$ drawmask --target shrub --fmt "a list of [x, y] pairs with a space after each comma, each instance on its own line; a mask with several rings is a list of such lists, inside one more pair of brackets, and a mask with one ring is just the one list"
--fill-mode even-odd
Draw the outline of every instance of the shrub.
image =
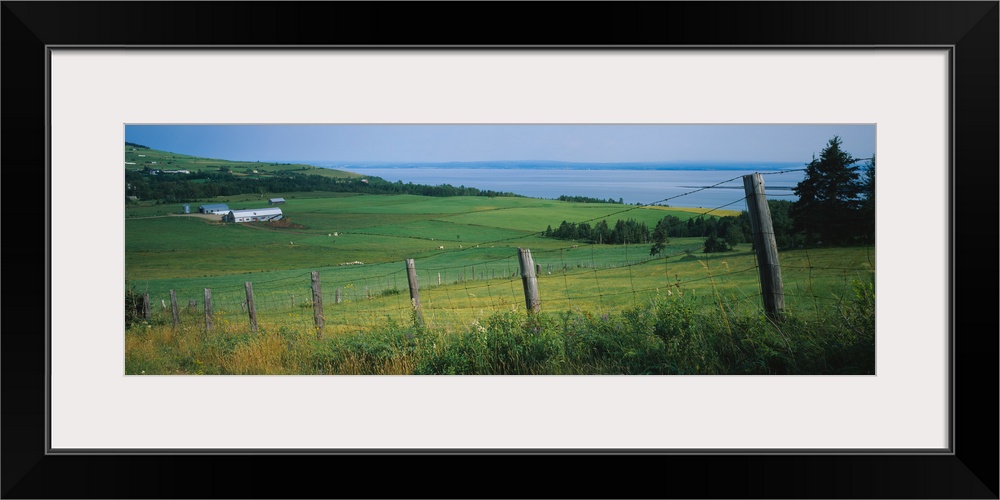
[[718, 238], [715, 234], [711, 234], [705, 239], [703, 253], [709, 253], [724, 252], [732, 250], [727, 240]]
[[530, 315], [508, 311], [492, 315], [481, 323], [477, 320], [473, 322], [471, 331], [457, 336], [436, 350], [427, 352], [415, 369], [417, 374], [482, 374], [489, 375], [512, 374], [540, 374], [559, 373], [562, 369], [562, 343], [550, 327], [550, 321], [538, 315]]
[[136, 291], [130, 281], [126, 277], [125, 284], [125, 306], [124, 316], [126, 330], [134, 324], [143, 320], [143, 312], [142, 295]]

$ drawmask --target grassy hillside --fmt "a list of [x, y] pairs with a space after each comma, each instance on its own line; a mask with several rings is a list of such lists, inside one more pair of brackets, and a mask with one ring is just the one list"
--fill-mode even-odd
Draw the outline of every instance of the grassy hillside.
[[170, 170], [211, 171], [229, 170], [235, 175], [243, 177], [266, 177], [281, 171], [295, 171], [334, 178], [359, 178], [364, 176], [341, 170], [322, 168], [304, 164], [298, 164], [263, 162], [247, 162], [205, 158], [158, 150], [130, 144], [125, 147], [124, 155], [125, 169], [136, 171], [145, 169]]

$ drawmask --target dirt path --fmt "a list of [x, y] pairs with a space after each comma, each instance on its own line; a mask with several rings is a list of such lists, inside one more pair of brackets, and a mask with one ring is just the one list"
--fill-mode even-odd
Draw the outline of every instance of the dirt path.
[[217, 221], [221, 221], [223, 216], [222, 214], [210, 214], [194, 213], [189, 214], [169, 214], [169, 216], [188, 217], [194, 217], [203, 219], [208, 220]]

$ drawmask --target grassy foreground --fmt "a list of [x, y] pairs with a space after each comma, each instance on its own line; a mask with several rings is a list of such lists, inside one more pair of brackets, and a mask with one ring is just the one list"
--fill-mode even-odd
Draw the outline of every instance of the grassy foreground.
[[192, 324], [174, 327], [166, 321], [136, 322], [125, 331], [125, 370], [128, 375], [181, 374], [299, 374], [353, 374], [357, 375], [454, 374], [510, 375], [637, 374], [847, 374], [866, 375], [875, 373], [875, 298], [873, 284], [855, 281], [844, 300], [805, 314], [794, 312], [774, 322], [761, 314], [734, 312], [723, 298], [694, 298], [682, 291], [655, 297], [627, 309], [600, 314], [577, 309], [530, 315], [513, 307], [472, 321], [470, 330], [451, 333], [418, 325], [415, 321], [401, 322], [388, 317], [380, 328], [352, 334], [327, 334], [320, 340], [312, 329], [263, 323], [255, 333], [245, 325], [223, 321], [210, 331]]
[[[130, 323], [124, 337], [126, 374], [179, 374], [874, 374], [874, 290], [869, 284], [875, 268], [873, 247], [786, 249], [780, 253], [786, 300], [784, 319], [776, 322], [762, 316], [756, 258], [746, 242], [729, 252], [704, 254], [704, 238], [672, 238], [659, 256], [651, 255], [649, 242], [620, 245], [600, 244], [544, 238], [541, 233], [563, 221], [635, 219], [652, 227], [667, 214], [687, 221], [702, 211], [671, 207], [629, 207], [525, 198], [466, 196], [364, 195], [346, 196], [336, 193], [282, 193], [287, 224], [227, 224], [195, 215], [180, 216], [180, 205], [136, 205], [126, 208], [125, 275], [140, 293], [149, 293], [154, 315], [148, 323]], [[525, 314], [517, 248], [529, 248], [537, 266], [542, 312], [533, 316]], [[424, 323], [417, 327], [412, 319], [404, 259], [415, 259]], [[322, 278], [323, 339], [318, 339], [313, 324], [311, 272]], [[237, 207], [262, 206], [263, 193], [218, 199]], [[247, 283], [251, 283], [259, 329], [252, 332], [248, 325]], [[214, 327], [206, 330], [204, 314], [206, 290], [210, 292]], [[168, 306], [174, 295], [181, 311], [177, 327]]]

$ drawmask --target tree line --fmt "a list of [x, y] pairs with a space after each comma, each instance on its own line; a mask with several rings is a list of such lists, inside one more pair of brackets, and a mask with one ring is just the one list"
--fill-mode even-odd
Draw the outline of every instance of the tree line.
[[580, 203], [596, 203], [619, 204], [624, 204], [622, 197], [616, 202], [612, 197], [605, 200], [591, 197], [581, 196], [560, 195], [557, 199], [558, 201], [562, 201]]
[[149, 172], [127, 170], [125, 174], [126, 196], [135, 196], [141, 200], [157, 200], [161, 203], [187, 202], [241, 194], [322, 191], [367, 194], [410, 194], [437, 197], [460, 196], [520, 197], [516, 194], [461, 186], [457, 187], [446, 184], [434, 186], [397, 182], [390, 182], [378, 177], [356, 178], [334, 178], [291, 171], [276, 172], [272, 175], [257, 177], [240, 177], [228, 171], [194, 171], [189, 174], [161, 174], [153, 175]]
[[544, 236], [558, 239], [579, 241], [595, 244], [652, 244], [650, 255], [660, 255], [671, 238], [688, 238], [693, 237], [706, 238], [705, 252], [728, 251], [741, 242], [750, 240], [750, 223], [745, 211], [742, 215], [721, 217], [700, 216], [691, 218], [684, 221], [673, 215], [667, 215], [651, 229], [646, 223], [632, 219], [616, 220], [613, 226], [608, 224], [607, 220], [602, 220], [592, 226], [588, 222], [577, 223], [564, 221], [554, 230], [550, 224], [544, 232]]
[[603, 220], [593, 226], [586, 222], [578, 223], [563, 221], [555, 230], [549, 225], [543, 234], [543, 236], [566, 240], [574, 240], [600, 244], [629, 244], [648, 243], [650, 238], [650, 231], [646, 224], [632, 219], [626, 220], [617, 220], [613, 227], [608, 224], [607, 220]]

